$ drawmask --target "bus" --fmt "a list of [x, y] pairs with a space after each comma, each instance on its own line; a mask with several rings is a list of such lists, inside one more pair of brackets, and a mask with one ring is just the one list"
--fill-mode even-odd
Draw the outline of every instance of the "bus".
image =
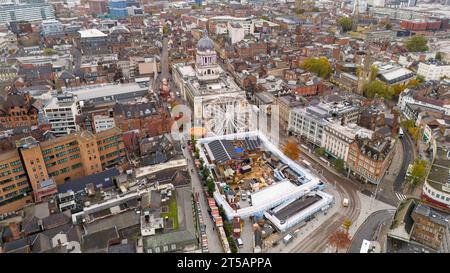
[[398, 134], [399, 138], [403, 138], [404, 133], [403, 132], [402, 128], [399, 127], [399, 129]]

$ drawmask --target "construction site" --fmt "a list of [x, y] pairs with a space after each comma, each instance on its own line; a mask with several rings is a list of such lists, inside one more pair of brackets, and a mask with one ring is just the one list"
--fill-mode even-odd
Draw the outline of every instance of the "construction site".
[[[298, 164], [287, 157], [278, 149], [260, 132], [249, 132], [217, 137], [213, 137], [200, 139], [197, 143], [201, 157], [211, 172], [216, 185], [216, 189], [213, 195], [217, 204], [223, 208], [226, 217], [230, 222], [235, 216], [244, 219], [249, 218], [260, 219], [264, 217], [269, 220], [277, 230], [283, 231], [321, 210], [327, 209], [333, 201], [333, 196], [323, 192], [324, 185], [322, 181], [308, 170]], [[313, 202], [309, 202], [311, 196], [315, 196]], [[280, 220], [277, 216], [282, 215]]]

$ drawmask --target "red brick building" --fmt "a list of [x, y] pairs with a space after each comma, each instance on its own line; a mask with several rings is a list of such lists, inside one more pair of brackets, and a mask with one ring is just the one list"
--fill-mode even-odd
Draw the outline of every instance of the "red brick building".
[[107, 13], [108, 11], [108, 6], [106, 1], [104, 0], [90, 0], [89, 3], [89, 5], [90, 13], [95, 14], [100, 14]]
[[423, 20], [418, 19], [414, 20], [402, 20], [400, 24], [400, 28], [415, 31], [437, 30], [441, 29], [441, 21], [437, 20]]
[[6, 129], [10, 129], [18, 127], [23, 126], [29, 127], [38, 125], [38, 109], [32, 104], [36, 101], [29, 93], [23, 94], [13, 93], [7, 95], [6, 100], [2, 98], [0, 100], [0, 126]]
[[244, 43], [239, 43], [236, 47], [236, 52], [239, 57], [244, 59], [249, 58], [253, 58], [258, 55], [261, 54], [267, 54], [267, 44], [265, 43], [251, 42], [242, 42]]
[[370, 140], [368, 139], [357, 139], [349, 145], [349, 149], [346, 164], [351, 173], [365, 182], [369, 182], [375, 184], [379, 183], [390, 164], [394, 153], [394, 151], [395, 140], [388, 138], [385, 139]]

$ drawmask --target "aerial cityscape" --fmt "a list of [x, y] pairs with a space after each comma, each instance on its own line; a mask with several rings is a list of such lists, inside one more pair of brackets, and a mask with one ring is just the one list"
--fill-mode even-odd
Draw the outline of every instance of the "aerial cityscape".
[[[450, 253], [450, 0], [234, 0], [0, 0], [0, 253], [224, 253], [318, 253]], [[177, 267], [214, 267], [211, 261], [184, 261]], [[249, 266], [269, 266], [271, 261], [256, 257]], [[243, 266], [250, 261], [229, 260], [230, 266]]]

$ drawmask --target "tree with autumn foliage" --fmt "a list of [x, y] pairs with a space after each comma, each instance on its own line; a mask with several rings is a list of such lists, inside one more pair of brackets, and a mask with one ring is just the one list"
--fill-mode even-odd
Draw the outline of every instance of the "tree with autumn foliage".
[[339, 229], [331, 235], [329, 239], [329, 243], [332, 244], [330, 245], [336, 248], [336, 253], [338, 253], [340, 249], [341, 250], [346, 250], [351, 244], [351, 240], [349, 236], [348, 231], [344, 229]]
[[298, 144], [291, 140], [289, 140], [283, 148], [283, 150], [284, 154], [293, 160], [295, 160], [299, 159], [300, 154], [300, 150], [298, 146]]

